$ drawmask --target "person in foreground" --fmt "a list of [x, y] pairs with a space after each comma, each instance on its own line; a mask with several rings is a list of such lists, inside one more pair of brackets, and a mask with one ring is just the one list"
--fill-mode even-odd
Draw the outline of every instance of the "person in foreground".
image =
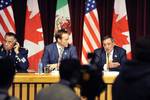
[[106, 84], [105, 86], [103, 79], [102, 78], [102, 71], [100, 71], [96, 68], [97, 67], [92, 65], [88, 64], [90, 65], [82, 65], [81, 71], [82, 73], [82, 78], [80, 84], [80, 93], [82, 97], [83, 98], [86, 100], [95, 100], [97, 96], [98, 97], [99, 97], [101, 92], [106, 88]]
[[5, 58], [0, 58], [0, 100], [19, 100], [17, 98], [10, 96], [9, 97], [8, 90], [10, 87], [13, 81], [15, 73], [15, 67], [13, 63], [12, 59], [11, 59], [8, 57], [3, 57]]
[[80, 70], [80, 65], [81, 67], [79, 60], [73, 59], [64, 59], [66, 60], [62, 60], [60, 64], [60, 72], [59, 70], [60, 76], [60, 82], [55, 84], [52, 84], [48, 87], [46, 87], [40, 91], [36, 97], [36, 100], [80, 100], [80, 99], [75, 93], [73, 90], [73, 89], [80, 80], [81, 75]]
[[62, 59], [78, 59], [77, 54], [76, 47], [72, 45], [69, 44], [69, 33], [63, 29], [59, 30], [57, 30], [59, 31], [55, 33], [55, 36], [56, 42], [52, 43], [45, 48], [43, 56], [41, 61], [42, 61], [44, 67], [48, 65], [51, 67], [59, 67], [59, 64]]
[[19, 46], [21, 45], [17, 42], [16, 36], [15, 34], [11, 32], [7, 32], [5, 36], [4, 37], [4, 41], [3, 41], [1, 46], [0, 44], [0, 58], [3, 58], [8, 56], [12, 59], [13, 59], [15, 66], [17, 72], [27, 72], [28, 67], [29, 65], [27, 57], [28, 52], [29, 51], [23, 48]]
[[103, 47], [101, 48], [97, 48], [99, 49], [94, 50], [94, 55], [91, 61], [91, 63], [97, 65], [98, 68], [105, 71], [111, 70], [112, 71], [119, 71], [120, 69], [120, 65], [121, 67], [123, 63], [124, 64], [126, 60], [126, 51], [122, 48], [115, 45], [114, 40], [113, 38], [109, 36], [105, 36], [102, 41], [102, 43]]
[[137, 40], [135, 44], [135, 47], [133, 53], [133, 60], [131, 61], [126, 62], [124, 66], [121, 70], [119, 75], [113, 85], [113, 89], [112, 94], [113, 100], [150, 100], [150, 44], [150, 37], [146, 36], [148, 37], [143, 37]]

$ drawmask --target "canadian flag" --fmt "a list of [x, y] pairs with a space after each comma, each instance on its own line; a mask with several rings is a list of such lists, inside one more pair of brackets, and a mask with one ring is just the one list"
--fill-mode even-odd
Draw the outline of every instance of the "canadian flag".
[[43, 34], [41, 23], [40, 15], [39, 10], [38, 1], [36, 0], [27, 0], [27, 8], [26, 13], [25, 30], [25, 36], [24, 47], [28, 49], [29, 53], [28, 51], [29, 68], [30, 69], [37, 71], [38, 62], [39, 62], [42, 56], [44, 47]]
[[131, 47], [130, 36], [129, 32], [128, 21], [126, 7], [125, 0], [115, 0], [114, 7], [113, 21], [112, 24], [112, 37], [114, 38], [116, 45], [117, 45], [124, 48], [127, 52], [127, 58], [130, 59], [131, 59]]

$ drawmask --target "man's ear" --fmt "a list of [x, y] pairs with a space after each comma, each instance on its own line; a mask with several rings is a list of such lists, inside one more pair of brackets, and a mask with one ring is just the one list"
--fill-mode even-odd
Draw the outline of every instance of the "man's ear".
[[59, 39], [58, 37], [57, 42], [59, 42], [60, 44], [61, 40], [60, 37]]

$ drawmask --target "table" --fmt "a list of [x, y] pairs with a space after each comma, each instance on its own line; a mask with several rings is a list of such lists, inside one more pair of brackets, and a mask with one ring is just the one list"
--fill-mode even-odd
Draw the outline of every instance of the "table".
[[[21, 100], [34, 100], [36, 94], [43, 88], [50, 85], [50, 84], [59, 82], [60, 78], [59, 80], [59, 74], [57, 73], [49, 73], [43, 74], [31, 73], [17, 73], [14, 78], [14, 81], [11, 88], [9, 90], [9, 94], [15, 96]], [[115, 79], [119, 73], [115, 72], [104, 72], [103, 75], [103, 79], [106, 84], [107, 84], [107, 88], [106, 91], [102, 93], [100, 97], [101, 99], [102, 100], [112, 100], [111, 97], [112, 99], [111, 91], [112, 85]]]
[[48, 86], [53, 83], [57, 83], [59, 80], [59, 75], [57, 74], [58, 75], [54, 74], [48, 74], [50, 73], [45, 74], [29, 73], [17, 73], [14, 78], [14, 81], [11, 88], [9, 90], [9, 94], [15, 96], [21, 100], [34, 100], [35, 96], [39, 91], [40, 90], [45, 87]]

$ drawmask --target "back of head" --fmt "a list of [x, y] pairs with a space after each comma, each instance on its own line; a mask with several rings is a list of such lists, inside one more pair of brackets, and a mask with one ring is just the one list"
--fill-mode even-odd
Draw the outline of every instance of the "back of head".
[[13, 62], [9, 57], [5, 57], [5, 58], [0, 59], [0, 88], [7, 89], [12, 85], [10, 84], [14, 81], [13, 80], [15, 73], [15, 68]]
[[105, 85], [102, 78], [102, 71], [101, 71], [94, 67], [97, 67], [93, 65], [82, 65], [82, 70], [81, 68], [82, 75], [82, 79], [80, 84], [81, 86], [80, 91], [81, 95], [87, 97], [88, 99], [89, 100], [95, 100], [95, 97], [98, 96], [99, 96], [100, 92], [101, 92], [105, 89]]
[[80, 72], [80, 68], [81, 64], [80, 66], [80, 61], [76, 59], [65, 59], [67, 60], [62, 60], [60, 66], [60, 71], [59, 71], [61, 79], [69, 81], [71, 84], [72, 85], [74, 85], [79, 82], [81, 74]]
[[147, 37], [143, 37], [138, 39], [137, 40], [135, 44], [134, 53], [134, 58], [141, 61], [148, 62], [150, 61], [150, 37], [149, 36], [145, 36]]

